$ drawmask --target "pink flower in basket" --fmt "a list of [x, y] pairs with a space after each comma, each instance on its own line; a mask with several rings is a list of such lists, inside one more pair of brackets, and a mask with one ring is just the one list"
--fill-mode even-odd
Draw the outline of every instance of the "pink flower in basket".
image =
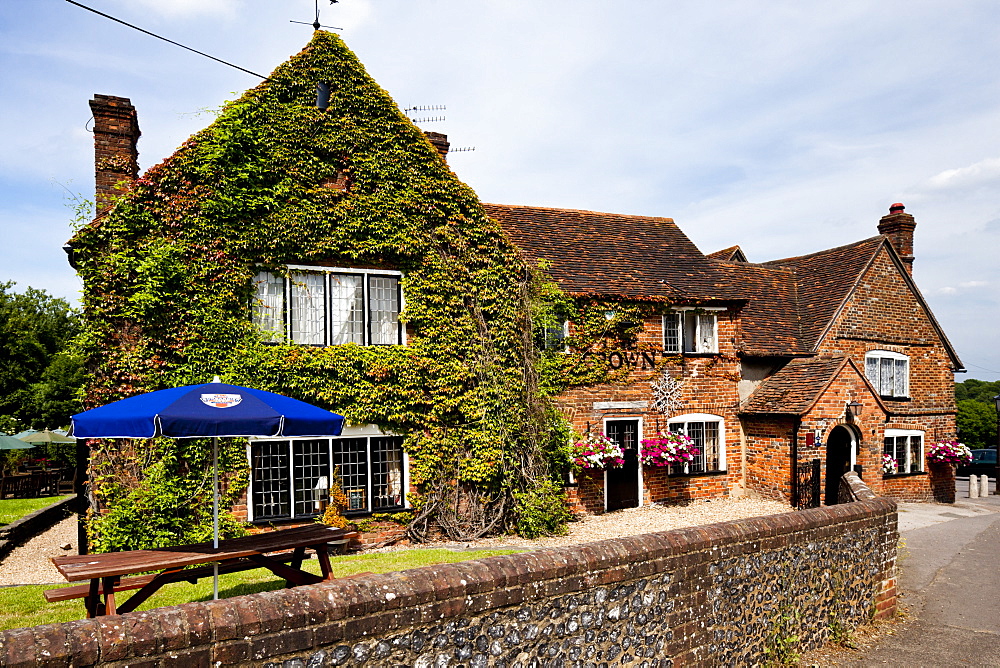
[[570, 454], [574, 468], [578, 470], [613, 468], [621, 467], [625, 462], [624, 453], [619, 445], [607, 437], [603, 432], [598, 435], [588, 434], [584, 440], [576, 442], [571, 446]]
[[643, 464], [661, 467], [678, 464], [682, 465], [690, 462], [701, 452], [694, 444], [691, 438], [685, 435], [667, 431], [652, 438], [645, 439], [641, 442], [642, 446], [640, 458]]

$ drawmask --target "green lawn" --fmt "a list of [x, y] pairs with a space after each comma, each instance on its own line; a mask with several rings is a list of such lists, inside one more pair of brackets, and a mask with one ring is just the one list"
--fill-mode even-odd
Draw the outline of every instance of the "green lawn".
[[[0, 630], [75, 620], [86, 617], [82, 598], [48, 604], [43, 597], [43, 590], [57, 588], [52, 585], [27, 585], [0, 588]], [[398, 571], [432, 564], [456, 562], [503, 554], [514, 553], [518, 550], [482, 550], [461, 552], [442, 549], [413, 549], [394, 552], [339, 556], [331, 559], [334, 575], [339, 577], [364, 572], [380, 573]], [[220, 576], [220, 598], [224, 598], [281, 588], [285, 583], [264, 568]], [[166, 585], [138, 608], [143, 610], [195, 601], [210, 600], [212, 596], [212, 577], [199, 580], [197, 586], [182, 582]], [[313, 559], [305, 563], [303, 569], [319, 574], [319, 563]], [[121, 592], [116, 595], [116, 602], [122, 603], [135, 592]]]
[[69, 498], [69, 496], [56, 496], [52, 497], [47, 497], [24, 499], [12, 499], [0, 500], [0, 526], [8, 524], [37, 510], [39, 510], [58, 501]]

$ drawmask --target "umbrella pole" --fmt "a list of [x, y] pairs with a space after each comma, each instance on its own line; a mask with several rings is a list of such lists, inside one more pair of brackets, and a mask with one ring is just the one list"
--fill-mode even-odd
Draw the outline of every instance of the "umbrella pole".
[[[219, 545], [219, 511], [218, 507], [219, 497], [218, 462], [218, 437], [213, 437], [213, 548], [217, 550]], [[213, 562], [213, 600], [218, 600], [218, 562]]]

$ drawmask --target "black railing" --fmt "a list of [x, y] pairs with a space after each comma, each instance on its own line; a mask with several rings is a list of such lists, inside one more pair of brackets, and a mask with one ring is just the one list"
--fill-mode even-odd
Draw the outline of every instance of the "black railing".
[[796, 464], [796, 486], [794, 492], [794, 506], [798, 509], [803, 509], [819, 507], [821, 498], [820, 475], [821, 459], [814, 459], [810, 462]]

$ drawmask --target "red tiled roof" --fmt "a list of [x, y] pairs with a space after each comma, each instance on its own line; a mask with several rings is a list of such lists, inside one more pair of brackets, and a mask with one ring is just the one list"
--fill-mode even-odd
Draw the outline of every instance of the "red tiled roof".
[[551, 208], [483, 204], [487, 214], [497, 221], [531, 263], [547, 260], [551, 277], [569, 294], [672, 302], [740, 299], [741, 295], [714, 262], [706, 258], [671, 219]]
[[718, 262], [719, 269], [726, 274], [733, 285], [739, 285], [752, 296], [741, 312], [741, 335], [737, 345], [740, 352], [745, 355], [761, 356], [807, 354], [811, 351], [809, 345], [803, 341], [797, 298], [796, 276], [793, 269], [740, 262]]
[[802, 415], [808, 411], [831, 382], [850, 361], [846, 357], [824, 357], [809, 359], [798, 359], [790, 361], [786, 366], [765, 380], [743, 404], [739, 412], [743, 414], [783, 414]]

